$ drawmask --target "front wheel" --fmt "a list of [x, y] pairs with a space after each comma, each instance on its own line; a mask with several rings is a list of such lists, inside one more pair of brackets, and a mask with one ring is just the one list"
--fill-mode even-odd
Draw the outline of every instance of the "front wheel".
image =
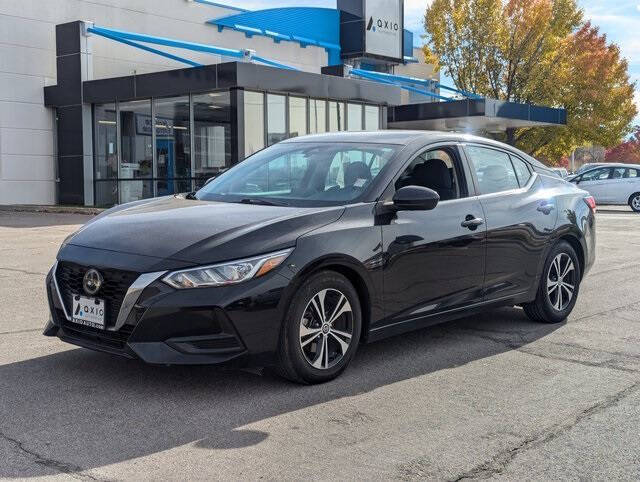
[[629, 199], [629, 205], [633, 211], [638, 212], [640, 212], [640, 192], [639, 192], [632, 194]]
[[360, 302], [356, 291], [347, 278], [337, 272], [329, 271], [322, 271], [305, 280], [295, 295], [284, 322], [278, 355], [278, 371], [281, 376], [299, 383], [322, 383], [337, 377], [347, 366], [356, 352], [360, 337], [362, 321]]
[[567, 318], [573, 309], [577, 299], [581, 277], [580, 264], [574, 249], [567, 241], [560, 241], [552, 249], [545, 263], [543, 274], [540, 280], [536, 297], [533, 302], [523, 305], [524, 310], [528, 317], [534, 321], [550, 323], [557, 323]]

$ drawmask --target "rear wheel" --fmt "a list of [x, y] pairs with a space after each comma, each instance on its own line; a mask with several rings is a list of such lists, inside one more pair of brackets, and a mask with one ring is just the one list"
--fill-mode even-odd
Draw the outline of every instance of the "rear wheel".
[[337, 377], [347, 366], [356, 352], [360, 337], [361, 327], [361, 310], [357, 292], [349, 281], [341, 274], [331, 271], [322, 271], [312, 276], [303, 283], [296, 294], [287, 314], [282, 331], [278, 356], [278, 371], [281, 376], [300, 383], [322, 383]]
[[638, 212], [640, 212], [640, 192], [639, 192], [632, 194], [629, 199], [629, 205], [633, 211]]
[[581, 277], [580, 264], [574, 249], [567, 241], [560, 241], [551, 251], [547, 259], [537, 292], [536, 298], [533, 302], [523, 305], [525, 312], [529, 318], [535, 321], [550, 323], [556, 323], [565, 319], [574, 308], [578, 294]]

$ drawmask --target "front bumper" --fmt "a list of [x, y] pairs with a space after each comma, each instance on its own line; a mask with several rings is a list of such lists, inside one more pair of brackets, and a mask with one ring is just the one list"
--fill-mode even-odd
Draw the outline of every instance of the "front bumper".
[[158, 272], [143, 279], [144, 283], [138, 283], [143, 274], [129, 288], [116, 319], [107, 321], [107, 329], [103, 330], [76, 324], [70, 318], [64, 300], [65, 291], [59, 288], [55, 274], [57, 262], [45, 279], [51, 317], [43, 331], [46, 336], [56, 336], [65, 342], [95, 350], [141, 360], [153, 364], [231, 364], [236, 365], [257, 364], [266, 365], [273, 362], [285, 309], [284, 302], [289, 279], [275, 272], [245, 283], [223, 287], [175, 290], [159, 280], [165, 272]]

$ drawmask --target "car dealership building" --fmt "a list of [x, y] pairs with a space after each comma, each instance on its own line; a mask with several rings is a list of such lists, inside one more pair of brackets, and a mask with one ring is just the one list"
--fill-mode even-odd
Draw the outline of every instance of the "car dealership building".
[[[288, 137], [329, 131], [398, 128], [498, 132], [510, 127], [566, 124], [566, 112], [561, 109], [503, 102], [445, 87], [414, 45], [413, 34], [404, 28], [403, 0], [338, 0], [335, 9], [306, 7], [272, 8], [250, 11], [206, 0], [25, 0], [0, 4], [0, 204], [62, 204], [108, 206], [144, 198], [189, 191], [258, 150]], [[456, 95], [455, 100], [444, 98], [445, 91]]]

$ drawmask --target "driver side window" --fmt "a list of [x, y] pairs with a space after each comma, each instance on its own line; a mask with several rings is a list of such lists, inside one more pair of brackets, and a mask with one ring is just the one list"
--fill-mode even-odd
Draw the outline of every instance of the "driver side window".
[[443, 201], [465, 197], [462, 193], [460, 181], [462, 177], [460, 174], [459, 165], [456, 161], [454, 153], [451, 148], [438, 148], [429, 150], [418, 155], [408, 166], [395, 183], [395, 190], [409, 185], [427, 187], [437, 192]]
[[608, 178], [609, 174], [610, 168], [600, 168], [602, 169], [597, 169], [584, 173], [581, 178], [581, 181], [586, 181], [603, 180]]

